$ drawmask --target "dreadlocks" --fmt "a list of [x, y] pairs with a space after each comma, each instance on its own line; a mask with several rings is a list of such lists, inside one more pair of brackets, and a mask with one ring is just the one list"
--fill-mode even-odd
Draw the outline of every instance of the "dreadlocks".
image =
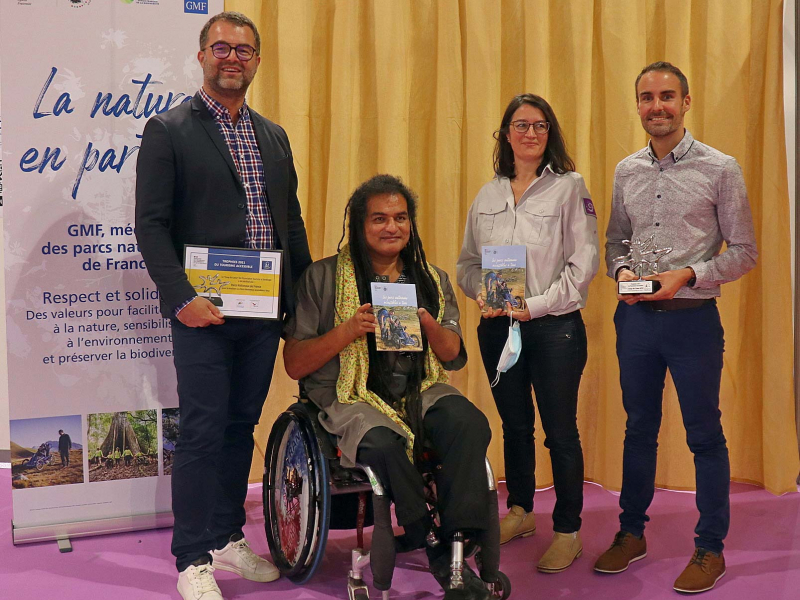
[[[439, 312], [438, 291], [428, 266], [416, 223], [417, 201], [415, 194], [395, 176], [381, 174], [373, 177], [362, 184], [354, 191], [347, 204], [342, 236], [339, 243], [340, 249], [345, 237], [345, 223], [348, 231], [348, 242], [357, 282], [360, 304], [372, 303], [370, 284], [375, 278], [366, 241], [365, 228], [369, 200], [376, 196], [386, 194], [398, 194], [405, 198], [410, 224], [410, 236], [407, 245], [399, 252], [403, 263], [403, 270], [410, 283], [416, 284], [418, 304], [436, 318]], [[405, 418], [415, 437], [414, 446], [414, 456], [418, 460], [423, 450], [424, 436], [420, 387], [426, 375], [423, 358], [414, 356], [412, 370], [408, 378], [405, 397]], [[392, 372], [385, 353], [377, 351], [375, 333], [368, 333], [367, 338], [370, 365], [367, 387], [402, 414], [399, 397], [391, 391]], [[422, 331], [423, 355], [428, 349], [427, 339]]]

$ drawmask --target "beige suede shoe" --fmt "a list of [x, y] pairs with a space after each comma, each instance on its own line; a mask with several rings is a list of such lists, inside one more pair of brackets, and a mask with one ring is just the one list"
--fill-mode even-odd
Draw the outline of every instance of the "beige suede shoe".
[[526, 513], [522, 507], [513, 504], [508, 514], [500, 521], [500, 544], [502, 545], [510, 541], [519, 537], [527, 537], [534, 534], [536, 528], [535, 521], [535, 516], [533, 512]]
[[537, 568], [540, 572], [547, 573], [556, 573], [564, 570], [570, 566], [576, 558], [580, 557], [582, 552], [582, 543], [580, 532], [577, 531], [572, 533], [566, 533], [554, 532], [553, 539], [550, 546], [538, 563]]

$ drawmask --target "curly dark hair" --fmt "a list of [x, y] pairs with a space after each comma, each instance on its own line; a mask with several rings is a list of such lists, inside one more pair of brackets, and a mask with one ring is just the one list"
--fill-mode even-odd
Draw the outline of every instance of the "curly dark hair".
[[[342, 237], [338, 246], [340, 250], [346, 234], [355, 273], [360, 304], [372, 303], [370, 283], [374, 280], [374, 272], [369, 255], [365, 232], [369, 200], [376, 196], [387, 194], [399, 194], [406, 200], [410, 229], [409, 241], [400, 253], [403, 264], [403, 271], [410, 283], [416, 284], [418, 304], [436, 318], [439, 312], [438, 288], [428, 268], [426, 257], [417, 226], [417, 196], [397, 177], [386, 174], [379, 174], [362, 183], [352, 194], [346, 206]], [[422, 331], [423, 354], [414, 356], [413, 367], [407, 381], [405, 401], [405, 419], [415, 437], [414, 456], [418, 460], [422, 453], [424, 441], [424, 430], [422, 424], [421, 384], [425, 377], [425, 362], [422, 357], [428, 348], [427, 339]], [[395, 409], [401, 409], [399, 397], [391, 391], [392, 370], [389, 366], [385, 352], [378, 352], [374, 333], [368, 333], [367, 338], [370, 365], [367, 387]]]
[[512, 179], [516, 177], [514, 154], [510, 143], [507, 138], [509, 131], [511, 120], [516, 110], [524, 104], [528, 104], [542, 111], [546, 120], [550, 125], [548, 140], [541, 163], [537, 169], [537, 176], [541, 175], [545, 167], [549, 164], [554, 172], [561, 174], [575, 170], [575, 165], [568, 153], [561, 129], [553, 110], [546, 100], [539, 96], [527, 93], [515, 96], [508, 105], [504, 113], [500, 128], [493, 134], [496, 141], [494, 153], [494, 170], [497, 175]]

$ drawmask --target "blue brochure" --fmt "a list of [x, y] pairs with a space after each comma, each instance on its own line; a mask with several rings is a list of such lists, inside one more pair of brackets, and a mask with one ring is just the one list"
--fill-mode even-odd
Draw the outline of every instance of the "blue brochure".
[[482, 291], [485, 303], [485, 310], [492, 308], [506, 309], [509, 302], [516, 311], [524, 307], [526, 272], [526, 247], [521, 245], [512, 246], [483, 246], [481, 254], [482, 260]]
[[373, 311], [378, 323], [376, 334], [376, 343], [378, 351], [422, 351], [422, 341], [421, 328], [417, 311], [418, 307], [415, 284], [405, 284], [373, 282], [371, 286]]

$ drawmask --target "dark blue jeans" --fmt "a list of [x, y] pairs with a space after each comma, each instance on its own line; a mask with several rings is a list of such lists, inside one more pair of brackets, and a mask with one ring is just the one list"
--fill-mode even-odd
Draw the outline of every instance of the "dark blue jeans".
[[717, 553], [722, 551], [730, 520], [729, 488], [730, 474], [728, 450], [722, 428], [719, 406], [719, 394], [724, 348], [723, 330], [716, 304], [708, 304], [698, 308], [661, 312], [651, 310], [644, 301], [631, 306], [620, 302], [614, 318], [617, 334], [617, 346], [623, 402], [627, 415], [623, 460], [623, 481], [620, 499], [622, 530], [641, 536], [649, 517], [645, 514], [654, 497], [658, 437], [662, 415], [662, 398], [667, 368], [671, 373], [678, 395], [688, 445], [694, 456], [696, 476], [696, 502], [700, 515], [696, 530], [695, 545]]
[[[579, 384], [587, 359], [586, 331], [579, 310], [565, 315], [544, 317], [521, 323], [522, 354], [516, 365], [501, 375], [499, 383], [491, 390], [502, 421], [508, 500], [508, 506], [517, 505], [529, 512], [533, 510], [535, 485], [534, 407], [531, 391], [532, 385], [546, 438], [544, 444], [550, 451], [556, 497], [553, 516], [554, 532], [569, 533], [580, 530], [583, 501], [584, 462], [577, 424], [577, 407]], [[500, 317], [492, 319], [482, 319], [478, 329], [478, 337], [484, 366], [490, 380], [495, 379], [497, 363], [508, 336], [509, 318]]]
[[246, 519], [244, 505], [254, 445], [253, 434], [269, 389], [282, 326], [280, 321], [229, 319], [222, 325], [191, 329], [173, 319], [173, 344], [179, 396], [179, 438], [175, 450], [172, 479], [172, 502], [174, 518], [172, 549], [179, 572], [211, 550], [223, 547], [233, 533], [241, 533]]

